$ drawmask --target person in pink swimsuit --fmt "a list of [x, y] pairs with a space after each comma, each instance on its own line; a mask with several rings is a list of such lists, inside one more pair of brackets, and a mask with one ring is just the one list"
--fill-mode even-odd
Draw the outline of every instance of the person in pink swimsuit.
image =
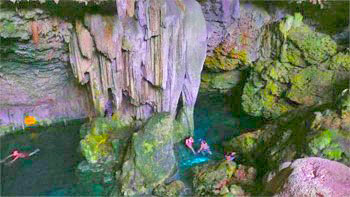
[[6, 164], [11, 164], [17, 160], [17, 159], [22, 158], [27, 158], [35, 154], [41, 150], [37, 149], [36, 150], [30, 153], [21, 152], [17, 150], [15, 150], [8, 156], [2, 160], [1, 159], [0, 163], [4, 163], [5, 162], [12, 157], [13, 158], [12, 161], [11, 161]]
[[194, 141], [192, 137], [188, 137], [190, 138], [185, 139], [185, 144], [195, 155], [196, 153], [193, 148], [193, 145]]
[[198, 153], [202, 152], [203, 153], [207, 153], [211, 155], [212, 153], [206, 141], [205, 140], [201, 140], [201, 142], [200, 149], [196, 152]]

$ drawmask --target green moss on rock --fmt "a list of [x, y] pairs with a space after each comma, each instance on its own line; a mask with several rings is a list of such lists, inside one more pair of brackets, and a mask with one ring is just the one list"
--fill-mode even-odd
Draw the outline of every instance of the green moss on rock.
[[334, 72], [327, 70], [322, 70], [315, 67], [308, 67], [291, 77], [291, 81], [292, 85], [290, 89], [287, 94], [288, 98], [293, 101], [307, 106], [310, 106], [320, 102], [328, 102], [332, 101], [333, 97], [331, 89], [332, 89]]
[[246, 50], [238, 51], [233, 50], [235, 49], [229, 50], [225, 49], [222, 45], [219, 45], [218, 47], [214, 49], [213, 54], [213, 55], [207, 57], [204, 64], [205, 68], [210, 71], [216, 72], [233, 70], [239, 67], [240, 64], [246, 64], [249, 62], [249, 58]]
[[[252, 70], [243, 90], [242, 101], [243, 110], [249, 114], [255, 116], [262, 116], [266, 118], [276, 118], [287, 112], [300, 107], [311, 106], [317, 104], [328, 103], [334, 100], [336, 95], [347, 86], [350, 76], [349, 68], [350, 62], [348, 53], [340, 53], [336, 54], [337, 44], [327, 35], [316, 32], [306, 25], [302, 23], [302, 17], [299, 13], [293, 16], [289, 16], [283, 21], [278, 24], [277, 32], [271, 32], [271, 42], [274, 47], [274, 43], [278, 43], [271, 59], [260, 60], [251, 65]], [[276, 30], [276, 28], [271, 29]]]
[[[176, 120], [168, 113], [160, 113], [152, 116], [145, 124], [143, 128], [132, 136], [132, 142], [125, 156], [125, 161], [118, 175], [122, 184], [122, 188], [121, 190], [124, 195], [149, 195], [152, 190], [158, 185], [161, 184], [175, 172], [176, 166], [176, 160], [173, 148], [175, 143], [177, 143], [187, 136], [189, 131], [187, 125], [183, 125], [181, 121]], [[134, 177], [138, 177], [135, 181]]]
[[185, 184], [181, 181], [177, 180], [172, 182], [171, 183], [166, 185], [164, 184], [158, 186], [153, 190], [153, 194], [156, 196], [162, 196], [160, 197], [167, 196], [180, 196], [180, 194], [185, 188]]
[[112, 141], [116, 139], [127, 139], [130, 134], [130, 127], [126, 123], [115, 117], [111, 119], [107, 118], [97, 118], [92, 122], [82, 126], [80, 131], [81, 135], [84, 139], [80, 142], [82, 153], [89, 163], [102, 163], [108, 160], [114, 160], [120, 157], [119, 156], [118, 152], [114, 152], [114, 150]]
[[330, 62], [329, 63], [329, 69], [335, 70], [348, 71], [349, 73], [350, 69], [350, 54], [348, 53], [338, 53], [337, 55], [333, 56]]
[[335, 55], [337, 47], [336, 43], [333, 41], [329, 35], [324, 34], [312, 31], [308, 26], [304, 24], [298, 27], [291, 28], [288, 33], [288, 38], [292, 43], [296, 45], [297, 48], [301, 50], [302, 53], [305, 60], [306, 61], [311, 64], [318, 64], [326, 60], [332, 56]]
[[239, 71], [226, 71], [228, 72], [213, 73], [203, 72], [201, 76], [201, 89], [205, 89], [205, 91], [217, 91], [224, 92], [228, 91], [234, 87], [240, 82], [241, 78], [241, 72]]
[[348, 159], [345, 157], [350, 154], [350, 150], [343, 149], [342, 145], [338, 142], [339, 138], [342, 138], [344, 141], [345, 136], [341, 136], [343, 135], [339, 132], [340, 131], [327, 129], [327, 130], [321, 132], [314, 137], [312, 139], [309, 144], [309, 147], [313, 155], [325, 158], [332, 160], [340, 161]]

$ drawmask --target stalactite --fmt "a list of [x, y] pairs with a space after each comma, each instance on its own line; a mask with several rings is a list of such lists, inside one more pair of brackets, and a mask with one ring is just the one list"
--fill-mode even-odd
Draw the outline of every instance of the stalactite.
[[[88, 73], [95, 108], [99, 115], [104, 112], [104, 106], [108, 99], [108, 88], [113, 92], [113, 102], [122, 116], [129, 116], [139, 119], [146, 119], [154, 112], [170, 112], [175, 115], [178, 101], [186, 81], [191, 88], [192, 81], [185, 80], [186, 69], [193, 69], [188, 73], [195, 72], [199, 79], [206, 51], [188, 56], [186, 35], [183, 33], [185, 26], [186, 3], [180, 0], [176, 2], [171, 1], [147, 0], [142, 1], [126, 0], [117, 0], [117, 8], [118, 16], [87, 15], [84, 19], [85, 26], [77, 20], [75, 31], [72, 35], [72, 40], [70, 44], [71, 62], [73, 70], [80, 83], [86, 83], [85, 73]], [[195, 58], [191, 68], [186, 66], [188, 58]], [[204, 28], [200, 29], [200, 34], [206, 37], [205, 22]], [[200, 42], [202, 48], [206, 49], [205, 38], [204, 42]], [[199, 5], [197, 11], [204, 21]], [[198, 92], [199, 82], [193, 89]], [[196, 99], [192, 94], [188, 99]], [[194, 101], [190, 102], [194, 106]]]

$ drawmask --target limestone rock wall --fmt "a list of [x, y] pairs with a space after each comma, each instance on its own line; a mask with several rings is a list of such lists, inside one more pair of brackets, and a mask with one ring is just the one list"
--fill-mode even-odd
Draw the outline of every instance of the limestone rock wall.
[[72, 35], [69, 47], [70, 53], [70, 60], [74, 74], [81, 84], [89, 84], [95, 108], [99, 115], [103, 115], [109, 100], [113, 102], [113, 111], [120, 113], [125, 118], [147, 119], [155, 112], [169, 112], [174, 116], [181, 95], [184, 107], [192, 110], [195, 103], [200, 82], [200, 75], [206, 54], [206, 24], [199, 4], [193, 0], [178, 0], [174, 1], [166, 0], [159, 1], [151, 0], [135, 1], [117, 1], [117, 15], [86, 15], [83, 20], [76, 20], [75, 25], [75, 30]]
[[87, 116], [89, 109], [89, 97], [86, 90], [76, 83], [69, 64], [68, 45], [70, 34], [71, 24], [58, 17], [51, 17], [48, 12], [38, 8], [26, 9], [17, 9], [3, 6], [0, 11], [0, 53], [1, 57], [0, 66], [0, 130], [10, 125], [15, 126], [19, 126], [23, 124], [24, 116], [29, 115], [34, 116], [40, 123], [61, 119], [67, 119], [82, 118]]

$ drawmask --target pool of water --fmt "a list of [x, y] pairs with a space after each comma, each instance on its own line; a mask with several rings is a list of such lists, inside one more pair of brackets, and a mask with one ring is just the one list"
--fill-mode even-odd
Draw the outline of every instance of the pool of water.
[[[233, 138], [234, 137], [239, 135], [242, 130], [257, 128], [262, 122], [261, 120], [253, 117], [247, 116], [234, 117], [231, 110], [226, 103], [224, 95], [218, 94], [200, 94], [195, 107], [194, 116], [195, 127], [194, 136], [194, 149], [197, 150], [200, 148], [200, 139], [206, 140], [212, 151], [212, 155], [204, 154], [194, 154], [183, 145], [179, 145], [176, 152], [178, 156], [180, 169], [178, 176], [188, 187], [191, 187], [192, 177], [190, 168], [200, 164], [206, 163], [212, 161], [224, 159], [224, 151], [222, 147], [222, 142]], [[239, 110], [240, 106], [236, 106]]]
[[68, 188], [70, 188], [76, 183], [77, 179], [75, 173], [75, 169], [79, 162], [83, 159], [78, 149], [80, 140], [79, 131], [82, 121], [75, 121], [66, 125], [62, 124], [56, 124], [49, 127], [26, 128], [26, 130], [4, 136], [0, 138], [1, 158], [3, 158], [10, 154], [15, 149], [25, 152], [31, 152], [39, 147], [40, 151], [28, 159], [20, 159], [9, 165], [1, 164], [1, 196], [30, 196], [47, 195], [55, 191], [63, 191], [67, 194]]
[[[49, 127], [44, 127], [26, 128], [26, 130], [4, 136], [0, 138], [0, 158], [4, 158], [16, 149], [25, 152], [30, 152], [38, 148], [41, 149], [39, 153], [27, 159], [21, 159], [10, 165], [1, 164], [1, 196], [68, 196], [105, 195], [103, 184], [94, 183], [93, 180], [85, 180], [87, 183], [92, 181], [92, 184], [87, 184], [87, 189], [80, 189], [76, 169], [83, 158], [79, 150], [79, 143], [80, 139], [79, 130], [84, 121], [75, 121], [67, 124], [56, 124]], [[225, 106], [225, 97], [221, 95], [218, 94], [214, 95], [200, 95], [196, 105], [194, 114], [195, 126], [194, 136], [195, 142], [194, 149], [199, 150], [200, 139], [205, 139], [211, 148], [213, 155], [203, 154], [194, 154], [183, 145], [178, 146], [177, 150], [179, 162], [179, 172], [176, 176], [186, 183], [187, 187], [191, 189], [192, 176], [190, 168], [197, 165], [215, 160], [220, 160], [224, 158], [224, 154], [221, 145], [222, 141], [226, 140], [238, 135], [241, 129], [248, 128], [254, 128], [259, 125], [259, 121], [253, 118], [247, 117], [233, 117], [230, 109]]]

